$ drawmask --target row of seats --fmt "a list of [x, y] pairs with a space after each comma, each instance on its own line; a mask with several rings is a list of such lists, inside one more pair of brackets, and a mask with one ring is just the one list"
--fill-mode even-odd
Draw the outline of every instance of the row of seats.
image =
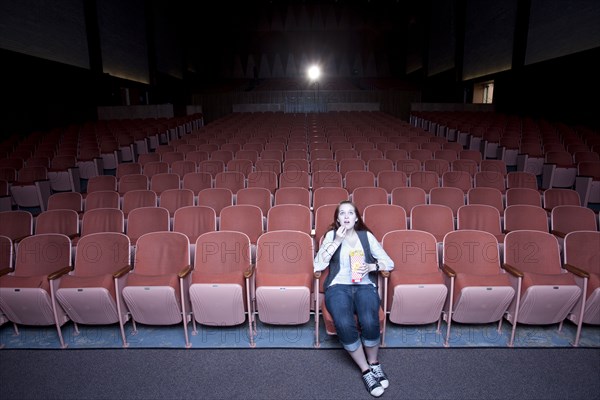
[[[271, 206], [265, 215], [257, 205], [243, 204], [229, 205], [222, 208], [218, 214], [210, 206], [183, 206], [175, 210], [171, 216], [168, 209], [152, 204], [132, 209], [127, 216], [118, 207], [92, 209], [85, 212], [81, 221], [76, 211], [65, 209], [48, 210], [33, 218], [31, 213], [24, 211], [10, 211], [0, 213], [4, 223], [0, 229], [0, 234], [18, 243], [28, 236], [50, 233], [59, 233], [68, 236], [75, 246], [81, 238], [94, 233], [105, 232], [126, 233], [134, 247], [142, 234], [159, 231], [173, 231], [183, 233], [192, 244], [203, 233], [219, 230], [244, 232], [254, 246], [264, 233], [279, 230], [294, 230], [306, 233], [315, 241], [315, 252], [319, 247], [319, 243], [331, 225], [337, 205], [337, 203], [321, 205], [314, 213], [306, 206], [299, 204], [282, 204]], [[478, 230], [490, 233], [502, 244], [506, 233], [521, 230], [534, 230], [554, 234], [561, 242], [568, 233], [579, 230], [598, 231], [598, 217], [590, 208], [578, 206], [556, 206], [549, 216], [542, 207], [530, 205], [515, 205], [507, 207], [502, 217], [497, 209], [489, 205], [477, 204], [463, 205], [454, 213], [450, 207], [438, 204], [422, 204], [414, 206], [408, 213], [402, 206], [387, 204], [367, 204], [361, 212], [367, 225], [380, 242], [389, 231], [410, 229], [430, 232], [440, 244], [448, 233], [457, 230]]]
[[[186, 347], [191, 346], [187, 329], [191, 319], [194, 332], [196, 323], [213, 326], [229, 326], [247, 323], [250, 342], [253, 347], [257, 319], [265, 324], [300, 325], [309, 322], [312, 313], [315, 321], [315, 346], [319, 345], [319, 320], [325, 275], [313, 272], [313, 241], [307, 233], [285, 230], [262, 234], [256, 245], [256, 263], [251, 262], [251, 239], [242, 232], [228, 231], [207, 232], [196, 239], [193, 263], [190, 257], [190, 242], [184, 234], [177, 232], [153, 232], [138, 238], [134, 261], [130, 263], [130, 239], [122, 233], [100, 232], [82, 237], [77, 246], [75, 261], [71, 262], [71, 240], [62, 234], [38, 234], [23, 239], [18, 246], [15, 269], [4, 268], [0, 277], [0, 321], [19, 325], [55, 325], [61, 345], [65, 347], [61, 326], [71, 320], [77, 326], [119, 324], [123, 345], [127, 346], [126, 322], [131, 319], [135, 334], [137, 323], [152, 325], [182, 324]], [[475, 230], [452, 231], [444, 237], [440, 264], [436, 237], [427, 232], [415, 230], [397, 230], [386, 233], [382, 245], [396, 264], [393, 272], [381, 272], [380, 292], [383, 302], [383, 344], [388, 318], [392, 323], [412, 325], [438, 322], [438, 330], [446, 320], [445, 346], [449, 344], [452, 322], [472, 324], [498, 323], [498, 331], [504, 318], [513, 325], [508, 346], [513, 346], [517, 324], [548, 325], [570, 320], [578, 326], [574, 343], [577, 347], [583, 324], [599, 324], [600, 290], [599, 281], [600, 231], [576, 231], [566, 235], [563, 260], [556, 237], [546, 232], [523, 230], [508, 233], [503, 242], [503, 265], [500, 260], [496, 238], [489, 233]], [[12, 266], [12, 258], [5, 258], [12, 248], [11, 239], [0, 237], [4, 265]], [[335, 334], [330, 315], [322, 310], [327, 333]]]

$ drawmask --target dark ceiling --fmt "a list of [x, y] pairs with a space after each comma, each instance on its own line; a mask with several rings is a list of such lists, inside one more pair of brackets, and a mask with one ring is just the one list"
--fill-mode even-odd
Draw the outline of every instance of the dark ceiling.
[[409, 31], [420, 23], [424, 2], [412, 0], [372, 1], [274, 1], [233, 1], [169, 3], [169, 7], [175, 7], [182, 16], [180, 28], [183, 39], [186, 63], [189, 70], [206, 76], [234, 76], [232, 61], [239, 59], [244, 69], [253, 60], [258, 64], [262, 58], [272, 68], [277, 56], [285, 68], [292, 55], [298, 64], [302, 60], [321, 61], [342, 74], [340, 65], [348, 64], [351, 71], [359, 58], [366, 64], [368, 57], [376, 59], [379, 66], [385, 59], [386, 66], [384, 75], [400, 76], [404, 74]]

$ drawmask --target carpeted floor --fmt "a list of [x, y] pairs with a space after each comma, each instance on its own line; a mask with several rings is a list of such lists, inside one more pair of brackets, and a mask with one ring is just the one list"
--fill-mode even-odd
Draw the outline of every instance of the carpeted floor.
[[[257, 323], [257, 333], [254, 338], [257, 348], [315, 348], [314, 321], [300, 326], [278, 326]], [[497, 330], [497, 324], [475, 325], [465, 325], [453, 323], [448, 347], [485, 347], [502, 348], [507, 346], [512, 327], [509, 323], [504, 322], [499, 334]], [[404, 326], [388, 323], [385, 336], [385, 346], [392, 348], [443, 348], [447, 325], [442, 324], [440, 333], [436, 332], [436, 324], [420, 326]], [[514, 347], [521, 348], [534, 348], [541, 347], [552, 348], [571, 347], [575, 336], [575, 325], [566, 321], [562, 329], [558, 332], [558, 325], [542, 326], [519, 325], [516, 331]], [[189, 323], [188, 328], [190, 342], [193, 348], [250, 348], [248, 329], [246, 324], [233, 327], [214, 327], [197, 325], [197, 330], [193, 333], [193, 326]], [[184, 331], [182, 325], [164, 326], [153, 326], [137, 324], [137, 333], [133, 333], [132, 323], [125, 325], [129, 348], [185, 348]], [[9, 349], [50, 349], [61, 348], [54, 326], [46, 327], [19, 326], [19, 335], [15, 335], [12, 324], [8, 323], [0, 327], [0, 344]], [[122, 343], [118, 325], [102, 326], [79, 326], [79, 335], [75, 332], [73, 324], [69, 322], [62, 329], [64, 339], [69, 348], [79, 349], [110, 348], [122, 348]], [[600, 326], [584, 326], [580, 340], [580, 347], [600, 348]], [[336, 336], [328, 336], [321, 321], [319, 336], [319, 348], [341, 348]]]

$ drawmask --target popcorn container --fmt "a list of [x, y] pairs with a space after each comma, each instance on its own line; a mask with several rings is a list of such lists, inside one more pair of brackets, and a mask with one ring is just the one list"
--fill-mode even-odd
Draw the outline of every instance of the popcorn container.
[[351, 278], [353, 283], [361, 282], [362, 278], [362, 274], [358, 271], [364, 262], [365, 261], [364, 256], [364, 252], [361, 250], [354, 250], [350, 252]]

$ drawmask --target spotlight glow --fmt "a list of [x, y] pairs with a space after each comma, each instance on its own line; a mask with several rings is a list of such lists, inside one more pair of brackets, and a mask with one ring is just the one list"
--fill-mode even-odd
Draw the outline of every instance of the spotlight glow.
[[308, 76], [311, 81], [315, 81], [319, 79], [320, 75], [320, 68], [316, 65], [312, 65], [308, 70]]

